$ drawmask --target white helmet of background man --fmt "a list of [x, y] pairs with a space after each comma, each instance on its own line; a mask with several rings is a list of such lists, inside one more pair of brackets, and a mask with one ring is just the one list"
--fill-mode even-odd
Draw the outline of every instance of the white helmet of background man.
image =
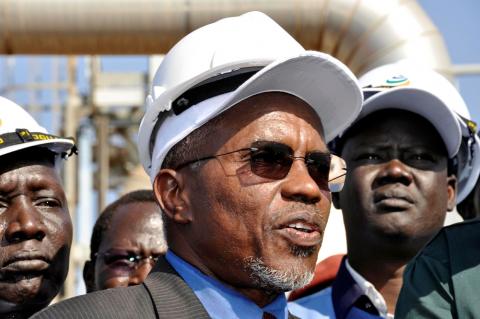
[[472, 121], [467, 107], [463, 99], [452, 83], [438, 73], [409, 61], [403, 60], [399, 62], [378, 67], [368, 72], [359, 78], [365, 99], [362, 110], [356, 121], [375, 111], [392, 108], [406, 110], [420, 115], [432, 123], [442, 138], [446, 146], [449, 158], [456, 160], [458, 169], [456, 173], [458, 185], [457, 203], [462, 201], [468, 195], [475, 185], [480, 171], [480, 140], [476, 134], [477, 130], [476, 124]]
[[[159, 67], [154, 78], [151, 91], [146, 102], [146, 112], [139, 129], [138, 144], [140, 159], [147, 173], [153, 181], [168, 151], [176, 144], [192, 132], [230, 107], [251, 96], [264, 92], [284, 92], [297, 96], [312, 106], [322, 120], [326, 141], [331, 140], [355, 119], [361, 109], [362, 95], [355, 77], [347, 67], [333, 57], [319, 52], [307, 51], [274, 21], [261, 12], [250, 12], [238, 17], [226, 18], [198, 29], [186, 36], [171, 49]], [[220, 78], [229, 84], [227, 89], [214, 96], [205, 97], [203, 88], [217, 83]], [[195, 94], [188, 95], [195, 90]]]
[[65, 157], [71, 154], [76, 149], [73, 139], [59, 137], [49, 134], [46, 129], [41, 126], [34, 120], [32, 116], [21, 107], [13, 102], [3, 97], [0, 97], [0, 156], [2, 156], [17, 151], [36, 146], [48, 148], [51, 151]]

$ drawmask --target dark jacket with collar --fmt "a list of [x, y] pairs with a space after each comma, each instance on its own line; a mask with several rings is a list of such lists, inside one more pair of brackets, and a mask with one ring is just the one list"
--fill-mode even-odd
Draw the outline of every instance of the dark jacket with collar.
[[357, 319], [372, 318], [381, 318], [378, 311], [368, 297], [363, 294], [363, 291], [351, 275], [346, 266], [346, 255], [342, 260], [339, 270], [335, 279], [332, 284], [332, 300], [335, 313], [337, 319], [346, 319], [353, 318]]
[[[142, 284], [126, 288], [109, 289], [95, 292], [73, 298], [51, 306], [33, 316], [32, 319], [88, 319], [92, 318], [105, 319], [122, 319], [131, 318], [154, 319], [205, 319], [210, 318], [204, 307], [191, 289], [170, 265], [165, 258], [160, 258], [153, 270]], [[289, 319], [294, 319], [295, 317], [289, 314]]]

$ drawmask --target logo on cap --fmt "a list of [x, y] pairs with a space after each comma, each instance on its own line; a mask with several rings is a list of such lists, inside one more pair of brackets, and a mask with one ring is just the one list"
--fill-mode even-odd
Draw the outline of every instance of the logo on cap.
[[382, 83], [369, 85], [363, 88], [364, 89], [375, 89], [372, 91], [382, 91], [386, 89], [390, 89], [402, 86], [406, 86], [410, 85], [410, 81], [406, 76], [400, 75], [396, 75], [389, 78], [383, 82]]
[[385, 81], [386, 86], [391, 87], [395, 87], [404, 85], [408, 85], [410, 82], [407, 77], [406, 77], [402, 75], [395, 75]]

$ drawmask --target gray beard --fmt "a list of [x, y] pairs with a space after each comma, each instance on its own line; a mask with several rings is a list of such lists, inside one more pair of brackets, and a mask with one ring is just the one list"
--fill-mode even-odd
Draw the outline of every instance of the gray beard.
[[286, 270], [281, 270], [275, 269], [266, 265], [261, 258], [250, 257], [245, 259], [244, 263], [246, 268], [249, 272], [251, 278], [256, 286], [258, 286], [268, 291], [275, 292], [275, 293], [288, 291], [297, 289], [305, 286], [312, 280], [314, 275], [313, 271], [309, 271], [300, 265], [291, 267]]

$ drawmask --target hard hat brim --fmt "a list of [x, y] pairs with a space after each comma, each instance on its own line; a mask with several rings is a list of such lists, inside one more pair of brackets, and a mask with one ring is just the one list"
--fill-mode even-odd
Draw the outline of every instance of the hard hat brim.
[[54, 153], [60, 154], [69, 152], [75, 144], [73, 140], [60, 138], [58, 139], [54, 139], [35, 141], [31, 141], [18, 144], [6, 147], [0, 150], [0, 156], [6, 155], [14, 152], [33, 147], [44, 147], [48, 149]]
[[454, 112], [440, 99], [428, 91], [414, 87], [398, 87], [398, 88], [381, 91], [365, 100], [360, 114], [355, 121], [356, 122], [374, 112], [385, 109], [398, 109], [408, 111], [420, 115], [432, 124], [439, 134], [445, 145], [449, 158], [453, 158], [457, 153], [460, 147], [462, 136], [461, 129]]

